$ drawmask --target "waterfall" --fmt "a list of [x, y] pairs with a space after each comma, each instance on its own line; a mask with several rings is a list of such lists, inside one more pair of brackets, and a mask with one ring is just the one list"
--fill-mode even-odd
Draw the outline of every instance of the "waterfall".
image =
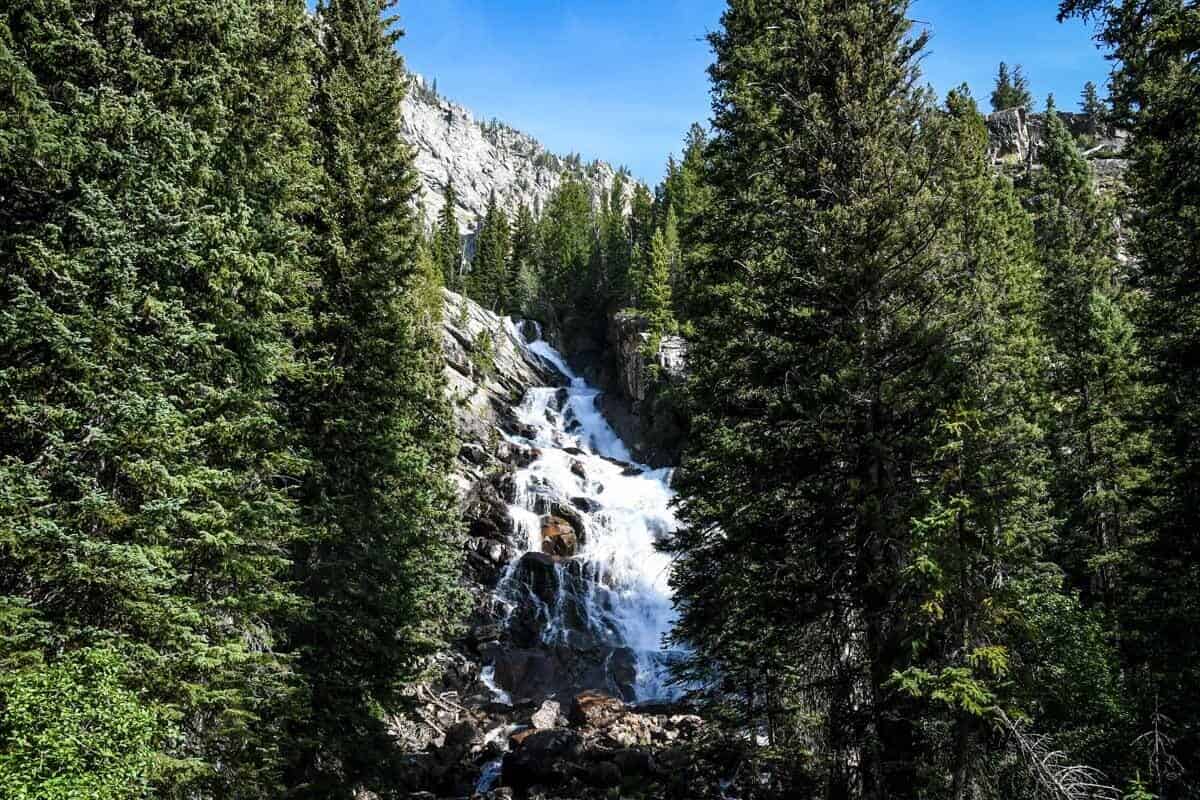
[[628, 448], [603, 417], [596, 403], [601, 393], [573, 372], [560, 354], [536, 333], [529, 342], [510, 321], [510, 330], [529, 352], [558, 369], [570, 382], [566, 388], [539, 387], [529, 390], [517, 412], [525, 435], [505, 434], [512, 445], [532, 449], [533, 459], [513, 475], [513, 501], [509, 507], [518, 545], [528, 553], [543, 553], [543, 524], [550, 516], [565, 517], [583, 534], [574, 553], [553, 560], [553, 580], [537, 581], [520, 571], [518, 559], [505, 571], [495, 591], [499, 604], [507, 607], [509, 620], [518, 608], [536, 619], [542, 645], [587, 648], [598, 644], [623, 653], [632, 652], [635, 677], [631, 690], [635, 701], [672, 699], [677, 694], [667, 683], [667, 668], [673, 654], [664, 648], [664, 637], [671, 631], [674, 619], [669, 583], [670, 559], [654, 546], [678, 525], [672, 508], [671, 469], [654, 470], [635, 462]]

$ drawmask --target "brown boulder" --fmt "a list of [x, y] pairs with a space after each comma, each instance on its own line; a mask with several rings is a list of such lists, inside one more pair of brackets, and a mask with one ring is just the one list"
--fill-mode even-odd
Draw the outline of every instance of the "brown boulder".
[[576, 696], [573, 701], [569, 719], [571, 725], [576, 728], [598, 730], [609, 726], [626, 714], [626, 707], [623, 702], [608, 695], [597, 692], [585, 692]]
[[557, 516], [550, 516], [543, 519], [542, 524], [542, 553], [558, 558], [572, 558], [577, 554], [579, 545], [579, 538], [573, 525], [567, 520]]

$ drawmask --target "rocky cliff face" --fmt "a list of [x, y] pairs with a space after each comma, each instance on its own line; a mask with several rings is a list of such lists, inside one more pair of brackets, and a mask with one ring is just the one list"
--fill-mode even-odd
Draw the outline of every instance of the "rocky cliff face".
[[[1036, 169], [1039, 162], [1039, 153], [1044, 139], [1045, 115], [1027, 112], [1023, 107], [994, 112], [987, 117], [989, 140], [989, 157], [997, 168], [1020, 171]], [[1101, 189], [1114, 188], [1120, 185], [1129, 163], [1123, 156], [1129, 137], [1126, 131], [1108, 125], [1097, 131], [1090, 130], [1089, 120], [1083, 115], [1064, 112], [1058, 112], [1073, 134], [1089, 144], [1085, 152], [1092, 165]]]
[[621, 312], [614, 316], [609, 326], [607, 349], [610, 374], [604, 377], [602, 384], [608, 390], [601, 400], [602, 408], [607, 418], [641, 461], [654, 466], [679, 465], [685, 444], [688, 424], [677, 395], [686, 375], [687, 342], [679, 336], [664, 336], [654, 353], [647, 351], [650, 340], [644, 319], [632, 312]]
[[422, 202], [426, 221], [435, 220], [443, 205], [444, 186], [452, 178], [458, 197], [456, 215], [463, 233], [472, 232], [486, 209], [490, 194], [494, 190], [501, 205], [511, 214], [523, 201], [538, 213], [569, 172], [580, 172], [596, 198], [611, 188], [617, 171], [611, 165], [599, 161], [584, 165], [577, 156], [564, 157], [550, 153], [535, 139], [500, 122], [477, 120], [469, 110], [440, 96], [420, 76], [415, 76], [413, 87], [404, 102], [402, 124], [406, 139], [414, 147], [417, 167], [422, 179]]

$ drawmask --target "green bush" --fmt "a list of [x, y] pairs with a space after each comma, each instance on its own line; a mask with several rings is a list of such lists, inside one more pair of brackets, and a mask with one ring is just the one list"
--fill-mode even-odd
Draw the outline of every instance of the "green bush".
[[131, 800], [150, 797], [157, 759], [156, 745], [165, 731], [160, 715], [140, 702], [138, 696], [123, 685], [125, 669], [120, 657], [111, 651], [92, 649], [78, 652], [49, 665], [44, 664], [0, 676], [0, 796], [8, 800]]

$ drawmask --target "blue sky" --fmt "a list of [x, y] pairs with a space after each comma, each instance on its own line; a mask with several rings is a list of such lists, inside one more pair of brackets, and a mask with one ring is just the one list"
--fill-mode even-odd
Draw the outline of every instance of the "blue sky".
[[[442, 93], [472, 109], [479, 118], [498, 118], [535, 136], [554, 152], [580, 154], [630, 167], [635, 175], [653, 184], [660, 178], [667, 155], [677, 149], [689, 124], [708, 119], [710, 106], [706, 70], [711, 58], [704, 34], [717, 27], [725, 0], [400, 0], [399, 12], [408, 36], [399, 44], [410, 68], [437, 80]], [[911, 16], [930, 25], [934, 37], [924, 64], [925, 78], [942, 92], [964, 81], [985, 101], [999, 60], [1023, 64], [1039, 100], [1052, 91], [1063, 108], [1073, 108], [1084, 83], [1091, 79], [1102, 85], [1109, 67], [1091, 40], [1091, 31], [1079, 21], [1055, 22], [1056, 0], [915, 0]]]

